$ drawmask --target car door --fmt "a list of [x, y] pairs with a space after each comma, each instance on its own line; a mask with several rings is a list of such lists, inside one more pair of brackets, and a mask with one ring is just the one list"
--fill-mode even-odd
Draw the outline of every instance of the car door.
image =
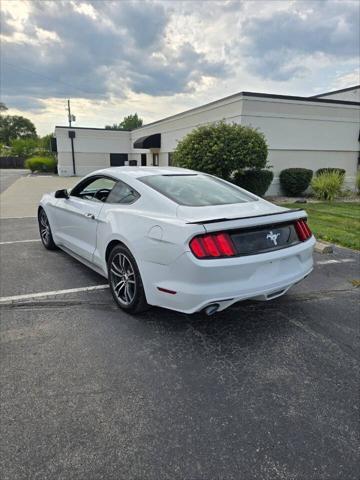
[[58, 243], [87, 260], [91, 261], [96, 245], [96, 239], [98, 224], [102, 222], [99, 217], [105, 201], [115, 184], [115, 180], [104, 176], [94, 176], [86, 179], [74, 188], [67, 199], [59, 199], [56, 205], [56, 235]]

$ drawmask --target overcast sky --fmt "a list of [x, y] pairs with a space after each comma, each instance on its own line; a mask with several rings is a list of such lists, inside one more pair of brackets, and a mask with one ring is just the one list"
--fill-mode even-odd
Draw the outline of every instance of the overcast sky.
[[10, 114], [20, 114], [32, 119], [40, 134], [51, 132], [56, 124], [66, 125], [66, 99], [71, 97], [73, 113], [78, 117], [75, 126], [102, 126], [119, 121], [127, 114], [137, 112], [146, 123], [243, 90], [283, 94], [310, 95], [359, 83], [360, 5], [358, 1], [335, 0], [251, 1], [107, 1], [103, 0], [53, 1], [32, 1], [2, 0], [1, 31], [1, 99], [9, 108]]

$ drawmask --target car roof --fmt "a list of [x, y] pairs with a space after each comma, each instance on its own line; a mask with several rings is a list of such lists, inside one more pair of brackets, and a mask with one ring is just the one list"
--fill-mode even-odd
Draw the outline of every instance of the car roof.
[[147, 167], [129, 166], [121, 166], [119, 167], [112, 167], [100, 170], [92, 173], [92, 175], [97, 174], [111, 175], [112, 176], [121, 179], [125, 175], [134, 178], [138, 178], [146, 176], [161, 175], [174, 175], [195, 174], [200, 173], [192, 170], [176, 167], [161, 167], [151, 166]]

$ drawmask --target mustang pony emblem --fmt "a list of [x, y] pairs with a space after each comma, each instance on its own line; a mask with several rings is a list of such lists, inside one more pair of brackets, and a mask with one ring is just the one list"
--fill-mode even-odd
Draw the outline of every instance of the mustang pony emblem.
[[277, 246], [277, 239], [280, 235], [280, 233], [274, 233], [271, 231], [267, 234], [266, 239], [272, 240], [271, 241], [275, 244], [273, 245]]

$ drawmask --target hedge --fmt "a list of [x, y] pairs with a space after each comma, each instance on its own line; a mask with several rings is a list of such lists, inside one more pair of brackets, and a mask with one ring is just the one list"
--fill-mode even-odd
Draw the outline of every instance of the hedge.
[[54, 172], [56, 167], [56, 161], [54, 158], [50, 157], [43, 157], [37, 156], [39, 157], [32, 157], [26, 160], [25, 163], [25, 167], [29, 169], [33, 172], [37, 171], [38, 172]]
[[240, 187], [245, 189], [259, 196], [263, 196], [268, 189], [273, 179], [274, 175], [272, 171], [268, 170], [249, 170], [242, 172], [236, 172], [233, 177], [232, 182]]
[[280, 181], [281, 187], [285, 194], [291, 196], [297, 196], [303, 193], [307, 189], [309, 185], [313, 175], [313, 171], [308, 169], [302, 168], [289, 168], [281, 171], [280, 176]]

